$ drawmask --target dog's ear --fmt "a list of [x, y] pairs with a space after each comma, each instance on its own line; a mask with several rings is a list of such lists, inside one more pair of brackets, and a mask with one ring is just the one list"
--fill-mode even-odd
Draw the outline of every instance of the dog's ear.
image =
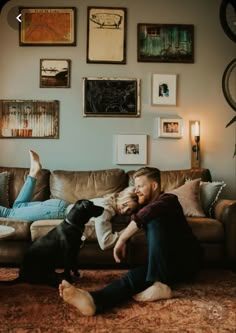
[[88, 209], [91, 208], [91, 207], [93, 204], [91, 201], [87, 200], [82, 200], [81, 204], [84, 209]]

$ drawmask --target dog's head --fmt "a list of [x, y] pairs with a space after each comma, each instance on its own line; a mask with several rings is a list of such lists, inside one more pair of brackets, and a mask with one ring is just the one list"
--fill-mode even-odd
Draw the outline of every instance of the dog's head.
[[81, 226], [85, 224], [89, 221], [91, 217], [97, 217], [103, 213], [104, 209], [105, 208], [95, 205], [92, 201], [86, 200], [78, 200], [73, 206], [69, 213], [67, 214], [66, 219], [70, 221], [70, 223], [78, 225], [82, 225]]

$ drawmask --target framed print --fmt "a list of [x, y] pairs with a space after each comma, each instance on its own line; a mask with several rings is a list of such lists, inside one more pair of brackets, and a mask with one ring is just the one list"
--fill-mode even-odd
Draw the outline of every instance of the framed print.
[[106, 7], [88, 7], [87, 30], [87, 63], [103, 63], [126, 64], [126, 8]]
[[152, 77], [152, 85], [151, 89], [152, 95], [151, 100], [152, 98], [152, 105], [176, 105], [176, 85], [177, 77], [176, 75], [166, 74], [153, 74]]
[[50, 101], [32, 100], [0, 100], [0, 138], [46, 138], [55, 139], [59, 138], [59, 101], [54, 100]]
[[73, 7], [58, 7], [60, 8], [52, 7], [29, 7], [31, 8], [24, 7], [20, 7], [21, 21], [19, 33], [20, 41], [20, 46], [76, 46], [76, 31], [75, 27], [76, 21], [76, 9]]
[[129, 134], [125, 135], [121, 134], [123, 135], [116, 135], [116, 163], [119, 164], [132, 164], [136, 165], [143, 164], [147, 164], [147, 135], [137, 135]]
[[138, 48], [137, 53], [137, 57], [139, 62], [155, 62], [178, 63], [194, 63], [194, 25], [170, 24], [146, 24], [140, 23], [137, 27]]
[[40, 59], [40, 88], [69, 88], [70, 86], [70, 77], [71, 61], [67, 59]]
[[102, 77], [98, 78], [83, 78], [83, 115], [86, 117], [140, 117], [140, 79], [126, 78], [109, 78]]
[[159, 117], [155, 119], [156, 135], [155, 133], [154, 137], [171, 138], [181, 138], [182, 136], [182, 132], [183, 128], [182, 118], [165, 118]]

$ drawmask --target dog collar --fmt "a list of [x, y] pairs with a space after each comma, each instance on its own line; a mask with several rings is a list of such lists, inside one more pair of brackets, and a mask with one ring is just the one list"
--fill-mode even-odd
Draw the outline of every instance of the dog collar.
[[78, 230], [82, 233], [81, 240], [83, 243], [86, 239], [86, 238], [83, 232], [84, 231], [80, 229], [80, 228], [73, 224], [72, 224], [66, 217], [65, 222], [72, 226]]

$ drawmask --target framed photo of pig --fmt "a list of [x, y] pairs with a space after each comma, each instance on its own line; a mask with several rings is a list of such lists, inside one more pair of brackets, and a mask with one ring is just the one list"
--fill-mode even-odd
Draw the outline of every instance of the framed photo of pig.
[[126, 8], [108, 7], [88, 7], [87, 28], [87, 63], [120, 64], [126, 64]]

